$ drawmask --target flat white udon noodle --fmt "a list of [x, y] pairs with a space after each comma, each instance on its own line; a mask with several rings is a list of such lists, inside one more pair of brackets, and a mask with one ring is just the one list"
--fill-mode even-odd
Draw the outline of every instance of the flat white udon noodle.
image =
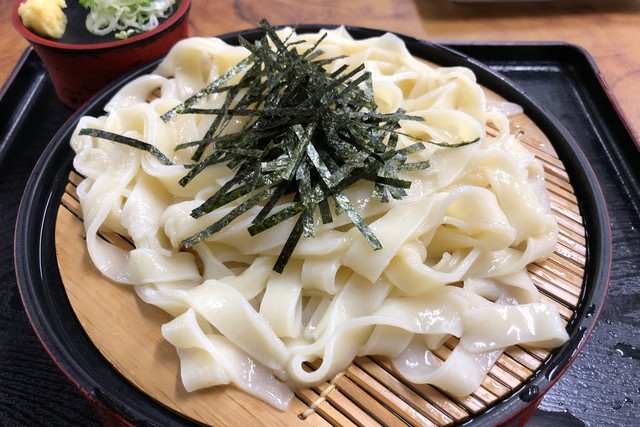
[[[431, 383], [456, 396], [473, 392], [504, 349], [515, 344], [557, 347], [569, 338], [556, 308], [541, 302], [525, 266], [554, 252], [558, 227], [550, 211], [541, 165], [509, 131], [508, 117], [497, 111], [486, 111], [485, 97], [473, 74], [465, 68], [436, 68], [414, 59], [395, 35], [355, 41], [342, 29], [330, 30], [322, 48], [328, 56], [348, 55], [334, 65], [363, 63], [372, 74], [376, 99], [382, 113], [401, 108], [426, 120], [402, 122], [404, 131], [421, 138], [453, 143], [481, 138], [478, 143], [453, 150], [430, 146], [412, 158], [431, 161], [431, 168], [408, 175], [413, 184], [405, 199], [384, 204], [371, 199], [369, 185], [360, 183], [346, 191], [384, 246], [373, 252], [356, 229], [344, 230], [349, 220], [342, 215], [332, 224], [317, 224], [317, 237], [301, 240], [282, 276], [270, 270], [292, 226], [293, 219], [251, 238], [246, 230], [255, 209], [188, 252], [178, 252], [180, 242], [224, 215], [233, 207], [222, 208], [195, 220], [188, 214], [230, 177], [225, 166], [210, 166], [185, 188], [178, 184], [192, 151], [174, 151], [175, 145], [202, 138], [212, 118], [185, 114], [165, 123], [158, 118], [248, 55], [246, 51], [213, 38], [192, 38], [177, 44], [152, 75], [144, 76], [125, 86], [106, 106], [107, 116], [82, 118], [77, 128], [93, 127], [131, 136], [155, 145], [177, 164], [165, 167], [149, 155], [116, 143], [75, 134], [70, 142], [76, 153], [74, 167], [87, 178], [78, 186], [90, 256], [100, 271], [116, 282], [132, 284], [142, 300], [166, 310], [175, 318], [161, 328], [165, 338], [178, 349], [184, 386], [188, 391], [229, 383], [284, 410], [293, 398], [293, 389], [323, 382], [346, 368], [357, 355], [389, 356], [398, 373], [414, 383]], [[104, 228], [129, 236], [137, 248], [127, 252], [102, 241], [96, 233]], [[445, 362], [439, 361], [432, 352], [453, 335], [461, 340]], [[300, 50], [311, 45], [319, 35], [306, 35]], [[484, 133], [488, 121], [499, 130], [496, 137]], [[208, 106], [220, 105], [220, 97], [209, 97]], [[304, 364], [320, 361], [317, 369], [309, 371]], [[233, 266], [238, 263], [249, 265], [244, 270]], [[399, 144], [413, 143], [402, 136]]]

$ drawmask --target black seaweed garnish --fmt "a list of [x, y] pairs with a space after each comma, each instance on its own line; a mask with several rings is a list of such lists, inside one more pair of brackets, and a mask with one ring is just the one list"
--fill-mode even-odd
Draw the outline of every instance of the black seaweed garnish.
[[[397, 148], [401, 120], [424, 120], [400, 110], [389, 114], [377, 112], [370, 73], [361, 66], [350, 68], [343, 66], [330, 73], [324, 68], [340, 58], [322, 58], [321, 44], [325, 36], [309, 49], [300, 52], [296, 47], [299, 43], [281, 39], [272, 26], [263, 19], [264, 37], [252, 43], [243, 38], [238, 40], [250, 53], [248, 57], [184, 102], [160, 116], [166, 122], [181, 114], [213, 115], [215, 119], [202, 139], [179, 145], [176, 150], [196, 147], [189, 170], [179, 183], [184, 186], [209, 165], [224, 163], [234, 172], [232, 178], [208, 199], [190, 213], [193, 218], [198, 218], [232, 202], [239, 201], [237, 206], [216, 222], [183, 241], [181, 246], [188, 248], [216, 233], [250, 209], [261, 207], [247, 231], [253, 236], [297, 215], [297, 220], [273, 268], [277, 272], [282, 272], [301, 237], [312, 237], [314, 233], [314, 215], [317, 210], [323, 223], [333, 222], [333, 215], [345, 213], [375, 251], [383, 246], [343, 191], [359, 180], [373, 182], [372, 196], [383, 202], [402, 198], [412, 183], [399, 177], [399, 172], [429, 168], [429, 161], [410, 162], [407, 156], [424, 148], [424, 142], [454, 148], [476, 141], [449, 144], [418, 140], [406, 148]], [[164, 164], [170, 164], [170, 160], [150, 144], [92, 129], [83, 129], [81, 133], [108, 139], [147, 151]], [[219, 108], [200, 108], [198, 103], [213, 94], [221, 94], [225, 98]], [[226, 130], [231, 120], [238, 117], [245, 118], [245, 125], [237, 133]], [[278, 210], [284, 197], [291, 201]], [[335, 212], [331, 213], [331, 200], [335, 206]]]

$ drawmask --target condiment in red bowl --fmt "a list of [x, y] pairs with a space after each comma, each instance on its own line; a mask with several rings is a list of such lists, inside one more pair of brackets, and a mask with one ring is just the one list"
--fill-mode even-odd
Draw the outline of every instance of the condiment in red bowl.
[[170, 16], [161, 20], [157, 27], [148, 31], [132, 35], [125, 39], [118, 39], [112, 34], [97, 37], [87, 30], [84, 22], [87, 12], [78, 2], [69, 2], [68, 7], [64, 10], [68, 20], [65, 33], [62, 38], [56, 40], [38, 35], [24, 25], [17, 11], [24, 0], [20, 0], [15, 3], [12, 13], [12, 22], [17, 31], [29, 42], [48, 70], [56, 92], [60, 99], [71, 108], [77, 108], [99, 91], [117, 78], [142, 65], [164, 56], [176, 42], [188, 36], [188, 18], [191, 0], [177, 0]]

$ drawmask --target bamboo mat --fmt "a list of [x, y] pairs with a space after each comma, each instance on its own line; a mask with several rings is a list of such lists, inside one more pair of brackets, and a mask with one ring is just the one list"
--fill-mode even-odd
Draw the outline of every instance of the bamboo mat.
[[[214, 425], [238, 424], [273, 425], [407, 426], [450, 426], [466, 421], [508, 397], [537, 371], [550, 354], [547, 350], [516, 347], [508, 348], [475, 392], [462, 398], [450, 397], [432, 386], [409, 384], [396, 375], [387, 361], [381, 358], [367, 357], [358, 358], [348, 369], [330, 381], [313, 388], [297, 390], [295, 398], [287, 412], [280, 412], [232, 387], [220, 387], [188, 393], [182, 387], [179, 376], [179, 362], [175, 349], [162, 338], [160, 326], [171, 319], [166, 313], [139, 300], [131, 288], [112, 283], [98, 273], [87, 254], [79, 204], [75, 189], [82, 178], [72, 171], [58, 214], [56, 226], [56, 249], [61, 276], [71, 304], [81, 324], [98, 349], [111, 364], [135, 386], [167, 407], [198, 422]], [[564, 166], [543, 133], [526, 116], [520, 115], [511, 119], [514, 130], [522, 132], [522, 140], [543, 163], [553, 212], [559, 223], [559, 240], [556, 250], [548, 260], [529, 265], [530, 276], [541, 293], [541, 298], [557, 307], [565, 323], [569, 321], [577, 308], [582, 290], [586, 256], [586, 235], [576, 198]], [[436, 354], [444, 361], [457, 341], [451, 338]], [[120, 236], [106, 233], [104, 238], [125, 248], [130, 244]]]

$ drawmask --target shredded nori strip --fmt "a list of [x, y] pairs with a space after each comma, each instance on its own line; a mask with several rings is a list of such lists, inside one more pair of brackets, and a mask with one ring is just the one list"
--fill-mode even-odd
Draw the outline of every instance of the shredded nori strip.
[[[213, 115], [214, 119], [203, 139], [178, 145], [175, 150], [197, 147], [192, 157], [194, 164], [184, 166], [189, 169], [179, 184], [185, 186], [209, 165], [225, 163], [235, 175], [207, 200], [191, 212], [192, 218], [198, 218], [234, 201], [241, 202], [221, 219], [183, 241], [182, 248], [188, 248], [208, 238], [254, 207], [261, 207], [248, 230], [252, 236], [299, 215], [272, 270], [282, 273], [300, 238], [314, 236], [314, 214], [317, 209], [324, 224], [333, 221], [330, 200], [334, 203], [336, 216], [345, 213], [375, 251], [383, 246], [343, 191], [361, 179], [373, 182], [372, 196], [383, 202], [402, 198], [412, 182], [399, 178], [398, 172], [429, 168], [429, 161], [408, 161], [408, 156], [424, 148], [424, 143], [448, 147], [460, 147], [478, 140], [453, 144], [424, 141], [402, 133], [400, 120], [424, 120], [400, 110], [389, 114], [377, 112], [371, 76], [363, 65], [350, 69], [346, 65], [329, 74], [325, 67], [341, 57], [319, 59], [323, 52], [319, 49], [326, 33], [310, 48], [300, 53], [296, 47], [301, 43], [282, 40], [270, 24], [263, 19], [264, 37], [252, 43], [240, 37], [239, 43], [251, 52], [246, 58], [185, 101], [161, 116], [165, 123], [182, 114]], [[173, 164], [164, 154], [148, 143], [95, 129], [82, 129], [81, 134], [104, 138], [149, 152], [164, 164]], [[219, 108], [201, 108], [197, 105], [214, 93], [225, 97]], [[228, 132], [227, 127], [235, 117], [244, 117], [245, 125], [237, 132]], [[400, 134], [419, 141], [401, 150], [396, 147]], [[285, 196], [292, 201], [273, 211]]]
[[150, 144], [136, 139], [111, 132], [97, 129], [88, 128], [84, 128], [79, 131], [79, 135], [85, 135], [109, 140], [141, 150], [146, 151], [158, 159], [163, 165], [171, 165], [174, 163], [152, 144]]

